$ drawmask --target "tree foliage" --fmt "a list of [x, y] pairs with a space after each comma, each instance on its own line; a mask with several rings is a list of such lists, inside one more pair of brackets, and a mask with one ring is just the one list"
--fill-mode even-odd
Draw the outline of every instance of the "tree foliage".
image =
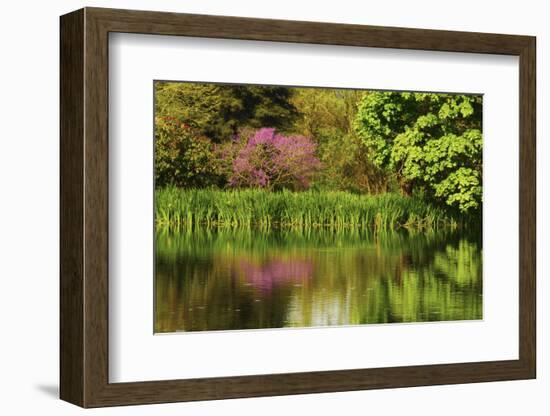
[[155, 93], [156, 115], [174, 117], [188, 124], [199, 134], [217, 142], [229, 139], [238, 132], [239, 128], [246, 126], [257, 128], [269, 126], [283, 130], [290, 128], [297, 115], [296, 109], [290, 100], [294, 90], [284, 87], [264, 86], [228, 85], [217, 84], [170, 82], [155, 82]]
[[388, 187], [388, 181], [383, 171], [372, 162], [367, 148], [354, 131], [354, 122], [357, 112], [357, 106], [364, 92], [359, 90], [339, 89], [297, 88], [292, 101], [300, 114], [295, 123], [295, 132], [313, 138], [318, 144], [317, 153], [323, 165], [323, 169], [319, 173], [315, 179], [315, 187], [322, 189], [336, 189], [350, 191], [356, 193], [370, 193], [375, 194], [387, 191]]
[[323, 169], [318, 178], [318, 187], [322, 188], [342, 190], [360, 194], [379, 194], [389, 191], [389, 183], [387, 175], [378, 167], [372, 161], [368, 149], [360, 139], [354, 134], [342, 134], [323, 142], [320, 146], [319, 153], [321, 161], [323, 165]]
[[373, 162], [379, 167], [395, 175], [404, 192], [420, 191], [425, 193], [434, 200], [440, 201], [465, 213], [478, 210], [481, 206], [482, 186], [482, 169], [481, 96], [424, 93], [370, 92], [364, 96], [359, 106], [355, 124], [356, 132], [370, 151]]
[[336, 134], [348, 134], [353, 133], [353, 124], [357, 110], [357, 104], [363, 93], [357, 90], [336, 89], [322, 88], [296, 88], [295, 93], [292, 98], [292, 102], [299, 112], [299, 116], [294, 124], [294, 130], [300, 134], [310, 137], [314, 137], [320, 143]]
[[200, 135], [188, 125], [175, 118], [168, 116], [156, 116], [155, 121], [155, 182], [157, 186], [162, 187], [169, 185], [181, 187], [202, 187], [215, 184], [220, 181], [219, 172], [219, 164], [214, 155], [214, 149], [210, 139]]

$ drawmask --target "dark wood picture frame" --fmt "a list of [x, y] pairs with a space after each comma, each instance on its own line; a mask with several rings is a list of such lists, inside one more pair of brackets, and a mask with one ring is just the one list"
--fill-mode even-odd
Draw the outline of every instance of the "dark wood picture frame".
[[[92, 8], [85, 8], [60, 17], [60, 58], [61, 74], [60, 109], [61, 159], [60, 174], [60, 395], [62, 399], [83, 407], [92, 407], [340, 391], [509, 380], [529, 379], [536, 377], [536, 291], [535, 260], [536, 238], [535, 117], [536, 93], [535, 84], [536, 42], [534, 37], [509, 35], [427, 30], [184, 14]], [[519, 360], [514, 360], [280, 374], [122, 383], [110, 383], [108, 376], [108, 43], [109, 32], [306, 43], [510, 55], [519, 56], [520, 73], [519, 112], [520, 117], [519, 140], [520, 173], [519, 190]]]

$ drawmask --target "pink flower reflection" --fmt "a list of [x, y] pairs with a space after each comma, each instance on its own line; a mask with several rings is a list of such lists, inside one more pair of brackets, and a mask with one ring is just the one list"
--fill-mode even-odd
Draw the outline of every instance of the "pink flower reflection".
[[238, 270], [253, 287], [262, 291], [267, 292], [271, 291], [276, 285], [288, 283], [298, 284], [312, 277], [313, 265], [311, 261], [303, 260], [274, 260], [259, 264], [245, 260], [241, 260], [237, 265]]

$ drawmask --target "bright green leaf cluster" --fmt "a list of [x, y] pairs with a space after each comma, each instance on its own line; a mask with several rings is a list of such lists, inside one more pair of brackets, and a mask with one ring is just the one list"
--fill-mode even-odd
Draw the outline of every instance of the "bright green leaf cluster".
[[482, 186], [482, 136], [481, 127], [482, 97], [473, 95], [460, 95], [424, 93], [371, 92], [366, 94], [360, 103], [355, 123], [356, 132], [370, 151], [373, 162], [379, 167], [395, 174], [404, 192], [422, 191], [435, 200], [466, 213], [478, 210], [481, 206]]

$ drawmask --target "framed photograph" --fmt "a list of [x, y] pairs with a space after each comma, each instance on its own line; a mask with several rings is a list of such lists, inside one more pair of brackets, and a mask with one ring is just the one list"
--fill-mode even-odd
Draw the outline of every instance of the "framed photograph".
[[60, 398], [83, 407], [92, 407], [527, 379], [536, 377], [535, 288], [535, 123], [535, 37], [91, 8], [61, 16], [61, 139]]

